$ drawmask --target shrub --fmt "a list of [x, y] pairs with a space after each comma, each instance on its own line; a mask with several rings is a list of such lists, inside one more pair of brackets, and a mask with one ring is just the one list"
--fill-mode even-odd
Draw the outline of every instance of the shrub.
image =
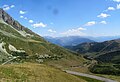
[[90, 70], [92, 73], [101, 74], [114, 75], [120, 75], [120, 70], [118, 69], [117, 69], [111, 65], [95, 65], [91, 68], [90, 69]]

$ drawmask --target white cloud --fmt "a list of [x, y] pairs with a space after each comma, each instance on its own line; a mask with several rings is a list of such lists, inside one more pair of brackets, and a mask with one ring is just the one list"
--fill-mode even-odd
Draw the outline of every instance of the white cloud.
[[3, 5], [3, 10], [7, 11], [8, 10], [15, 7], [15, 5], [9, 5], [11, 6], [7, 5]]
[[34, 28], [41, 27], [46, 27], [47, 25], [41, 22], [40, 23], [36, 23], [32, 25]]
[[[85, 28], [79, 27], [81, 28], [77, 28], [76, 30], [80, 31], [84, 30], [88, 30]], [[76, 29], [74, 29], [74, 30], [75, 30]]]
[[25, 14], [27, 12], [25, 11], [20, 10], [19, 13], [21, 14]]
[[33, 23], [34, 21], [33, 20], [29, 20], [29, 23]]
[[112, 0], [115, 2], [120, 2], [120, 0]]
[[117, 9], [120, 9], [120, 4], [117, 4]]
[[107, 22], [105, 21], [101, 21], [100, 24], [107, 24]]
[[101, 14], [96, 17], [102, 18], [105, 18], [111, 16], [109, 14], [101, 13]]
[[115, 10], [115, 8], [113, 7], [108, 7], [108, 10]]
[[20, 16], [20, 18], [24, 18], [24, 16]]
[[13, 8], [16, 6], [14, 5], [9, 6], [12, 8]]
[[3, 10], [9, 10], [11, 8], [7, 5], [3, 5]]
[[81, 31], [86, 30], [88, 29], [84, 28], [80, 27], [81, 28], [73, 29], [69, 29], [68, 31], [61, 33], [61, 35], [66, 36], [77, 36], [75, 35], [81, 36], [85, 36], [86, 34]]
[[20, 18], [27, 20], [28, 18], [21, 15]]
[[91, 21], [87, 23], [83, 26], [92, 26], [96, 24], [96, 22], [95, 21]]
[[55, 30], [49, 29], [48, 32], [55, 33], [57, 32]]

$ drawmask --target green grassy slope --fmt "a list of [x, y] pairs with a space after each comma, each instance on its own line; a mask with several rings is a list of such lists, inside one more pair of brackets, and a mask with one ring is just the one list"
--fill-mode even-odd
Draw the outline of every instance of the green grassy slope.
[[70, 75], [52, 67], [41, 64], [29, 63], [23, 63], [25, 64], [11, 65], [0, 66], [0, 79], [4, 81], [2, 82], [10, 82], [8, 81], [12, 82], [10, 81], [15, 82], [86, 82], [86, 81], [79, 78], [75, 76], [71, 75]]
[[[62, 66], [66, 66], [66, 65], [70, 66], [74, 64], [76, 65], [77, 63], [77, 65], [85, 61], [82, 57], [76, 56], [75, 53], [73, 53], [63, 48], [56, 45], [50, 43], [46, 41], [41, 37], [36, 34], [35, 34], [31, 32], [30, 33], [28, 29], [23, 31], [27, 34], [29, 34], [28, 36], [24, 36], [20, 33], [19, 32], [19, 31], [15, 29], [11, 26], [3, 22], [0, 22], [0, 43], [4, 42], [6, 44], [2, 47], [4, 47], [8, 53], [13, 55], [13, 50], [12, 52], [9, 48], [9, 44], [10, 45], [14, 46], [17, 50], [24, 50], [26, 55], [28, 55], [27, 60], [24, 61], [26, 61], [39, 62], [37, 63], [44, 62], [49, 62], [46, 64], [52, 65], [50, 64], [57, 66], [54, 64], [62, 65]], [[0, 52], [2, 55], [1, 59], [0, 57], [1, 63], [6, 61], [9, 60], [9, 56], [2, 52]], [[59, 63], [54, 63], [54, 62], [58, 62]], [[19, 54], [18, 52], [17, 54]], [[52, 63], [49, 63], [50, 62]], [[72, 62], [74, 63], [71, 63]], [[64, 65], [63, 64], [64, 62]]]
[[[79, 56], [77, 56], [77, 54], [67, 50], [68, 49], [65, 49], [56, 45], [50, 43], [46, 41], [40, 36], [36, 34], [30, 30], [21, 25], [16, 21], [12, 19], [11, 18], [9, 15], [4, 12], [5, 14], [6, 19], [2, 18], [5, 20], [0, 20], [0, 64], [4, 64], [3, 63], [12, 59], [15, 59], [7, 63], [12, 64], [10, 65], [1, 65], [0, 68], [0, 81], [2, 78], [3, 82], [6, 82], [7, 79], [11, 81], [17, 79], [21, 81], [14, 81], [17, 82], [22, 82], [26, 80], [28, 80], [28, 82], [85, 82], [85, 81], [81, 79], [71, 75], [64, 73], [57, 69], [55, 69], [49, 66], [37, 64], [35, 63], [41, 63], [54, 66], [56, 67], [60, 67], [64, 68], [66, 67], [70, 67], [73, 65], [78, 65], [83, 64], [84, 61], [86, 61], [85, 59]], [[31, 62], [35, 64], [26, 63], [28, 64], [21, 64], [19, 63], [23, 63], [24, 62]], [[13, 64], [16, 63], [19, 65], [17, 65]], [[13, 58], [17, 57], [16, 58], [16, 59]], [[7, 14], [7, 18], [6, 16]]]

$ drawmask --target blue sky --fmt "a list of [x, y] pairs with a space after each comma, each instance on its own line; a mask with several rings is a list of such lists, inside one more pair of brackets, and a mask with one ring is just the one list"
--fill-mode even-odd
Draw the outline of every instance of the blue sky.
[[4, 9], [7, 12], [15, 19], [21, 23], [23, 25], [27, 27], [38, 34], [42, 36], [85, 36], [116, 36], [120, 35], [120, 0], [26, 0], [28, 1], [22, 0], [0, 0], [0, 7]]

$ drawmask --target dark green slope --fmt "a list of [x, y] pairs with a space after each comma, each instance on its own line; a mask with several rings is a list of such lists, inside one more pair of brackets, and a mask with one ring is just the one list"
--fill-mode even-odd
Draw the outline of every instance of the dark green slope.
[[[92, 53], [92, 52], [96, 52], [97, 53], [97, 52], [100, 52], [101, 50], [103, 50], [102, 53], [104, 52], [109, 52], [109, 51], [118, 50], [120, 49], [120, 40], [111, 40], [111, 41], [100, 42], [99, 44], [98, 42], [92, 42], [92, 43], [83, 43], [83, 44], [80, 44], [76, 46], [66, 47], [66, 48], [73, 50], [73, 51], [76, 51], [80, 53], [86, 53], [89, 52]], [[104, 49], [105, 48], [105, 49]], [[103, 49], [104, 49], [104, 50]]]
[[91, 60], [95, 60], [98, 62], [96, 63], [95, 63], [89, 67], [90, 71], [94, 73], [100, 74], [115, 75], [120, 75], [120, 39], [116, 39], [116, 40], [107, 41], [98, 43], [99, 42], [88, 43], [84, 43], [76, 46], [68, 47], [67, 48], [77, 52], [80, 53], [81, 53], [85, 56], [83, 57]]
[[119, 57], [116, 59], [119, 60], [120, 54], [118, 53], [120, 50], [120, 40], [118, 39], [116, 40], [107, 41], [98, 43], [97, 42], [89, 43], [85, 43], [75, 46], [73, 46], [68, 48], [67, 46], [67, 48], [77, 52], [80, 53], [85, 54], [86, 58], [87, 56], [90, 57], [95, 58], [101, 60], [102, 62], [105, 58], [106, 63], [108, 60], [112, 62], [112, 59], [117, 58], [115, 57]]

